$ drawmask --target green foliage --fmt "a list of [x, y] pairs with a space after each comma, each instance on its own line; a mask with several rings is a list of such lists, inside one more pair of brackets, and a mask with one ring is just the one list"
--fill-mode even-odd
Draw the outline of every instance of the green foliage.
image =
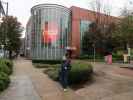
[[13, 69], [13, 62], [9, 60], [5, 59], [0, 59], [0, 92], [7, 88], [9, 86], [10, 80], [9, 75], [12, 73]]
[[32, 63], [34, 63], [47, 64], [60, 64], [61, 62], [61, 60], [34, 60], [33, 58]]
[[0, 63], [0, 72], [3, 72], [9, 75], [11, 74], [11, 71], [5, 63], [1, 62]]
[[[77, 59], [82, 59], [83, 60], [85, 59], [90, 60], [88, 59], [93, 60], [94, 59], [94, 55], [82, 55]], [[95, 57], [95, 59], [100, 60], [104, 59], [104, 55], [98, 54], [96, 52]]]
[[0, 71], [0, 92], [7, 88], [9, 86], [10, 80], [9, 76], [3, 72]]
[[[91, 23], [89, 27], [89, 30], [88, 31], [84, 33], [82, 45], [82, 54], [89, 54], [89, 52], [93, 52], [94, 51], [94, 47], [96, 51], [102, 54], [104, 54], [106, 52], [112, 52], [113, 48], [112, 43], [112, 39], [111, 37], [113, 36], [111, 36], [114, 30], [115, 30], [115, 25], [116, 27], [115, 23], [107, 23], [109, 24], [104, 23], [100, 23], [94, 22], [95, 23]], [[99, 50], [100, 48], [100, 52]]]
[[91, 78], [91, 76], [93, 72], [92, 65], [88, 64], [84, 62], [85, 63], [81, 62], [75, 62], [73, 63], [72, 64], [72, 69], [70, 70], [69, 77], [69, 84], [77, 84], [81, 82], [86, 81]]
[[13, 70], [13, 62], [11, 60], [5, 59], [0, 59], [0, 63], [4, 64], [8, 67], [9, 71], [9, 74], [12, 74]]
[[117, 47], [118, 48], [119, 47], [123, 47], [124, 50], [127, 44], [131, 46], [132, 46], [133, 38], [133, 16], [131, 15], [125, 15], [119, 22], [117, 25], [117, 27], [113, 34], [112, 33], [112, 38], [114, 42], [116, 48]]
[[40, 63], [33, 63], [33, 65], [37, 68], [45, 68], [56, 67], [60, 65], [61, 64], [52, 64], [54, 63], [50, 64]]
[[123, 54], [116, 53], [112, 53], [112, 60], [115, 61], [123, 61]]
[[20, 36], [21, 38], [21, 33], [23, 30], [23, 29], [20, 22], [18, 22], [17, 18], [12, 16], [5, 16], [7, 17], [3, 17], [2, 21], [3, 21], [0, 26], [0, 44], [4, 44], [5, 45], [5, 49], [9, 50], [10, 52], [10, 58], [11, 56], [13, 51], [16, 52], [20, 49], [21, 43]]
[[[91, 76], [93, 72], [93, 70], [92, 65], [84, 62], [82, 62], [76, 61], [72, 63], [72, 67], [69, 74], [69, 84], [72, 85], [73, 84], [77, 84], [81, 82], [86, 81], [91, 78]], [[61, 65], [56, 65], [52, 66], [48, 68], [44, 71], [47, 75], [48, 74], [49, 77], [56, 81], [60, 80], [59, 79], [59, 74]]]

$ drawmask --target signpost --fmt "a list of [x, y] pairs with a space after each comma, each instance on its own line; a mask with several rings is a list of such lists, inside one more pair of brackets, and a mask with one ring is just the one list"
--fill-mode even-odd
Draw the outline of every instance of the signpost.
[[93, 60], [95, 64], [96, 54], [96, 50], [95, 43], [91, 46], [93, 46]]

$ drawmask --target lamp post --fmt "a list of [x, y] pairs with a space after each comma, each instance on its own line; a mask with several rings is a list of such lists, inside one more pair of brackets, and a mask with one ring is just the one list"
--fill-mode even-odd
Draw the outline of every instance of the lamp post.
[[96, 55], [96, 47], [94, 42], [92, 46], [93, 46], [93, 61], [95, 65]]

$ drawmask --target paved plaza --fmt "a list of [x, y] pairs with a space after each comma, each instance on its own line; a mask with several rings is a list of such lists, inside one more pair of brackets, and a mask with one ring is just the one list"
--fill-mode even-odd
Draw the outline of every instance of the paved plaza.
[[[14, 61], [14, 73], [11, 77], [12, 81], [10, 87], [2, 93], [0, 95], [0, 100], [132, 100], [133, 96], [133, 70], [131, 69], [123, 68], [119, 68], [122, 66], [126, 66], [128, 65], [120, 64], [115, 64], [109, 65], [102, 63], [97, 63], [93, 64], [94, 68], [94, 78], [93, 82], [89, 83], [90, 82], [87, 83], [81, 88], [74, 90], [69, 88], [67, 92], [63, 92], [63, 90], [59, 83], [52, 81], [47, 75], [42, 72], [42, 70], [34, 68], [30, 60], [26, 60], [21, 58], [18, 58], [18, 59]], [[130, 66], [132, 65], [131, 63]]]
[[96, 63], [94, 64], [93, 64], [95, 72], [94, 78], [94, 82], [88, 85], [89, 84], [84, 85], [84, 88], [82, 88], [76, 91], [77, 94], [85, 98], [85, 100], [132, 100], [133, 98], [133, 70], [130, 69], [120, 68], [122, 66], [126, 66], [123, 64], [117, 64], [109, 65], [101, 63]]

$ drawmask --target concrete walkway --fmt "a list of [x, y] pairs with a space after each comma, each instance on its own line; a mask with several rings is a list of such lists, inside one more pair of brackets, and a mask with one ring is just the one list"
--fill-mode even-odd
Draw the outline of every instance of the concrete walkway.
[[11, 77], [11, 83], [9, 88], [3, 92], [0, 96], [0, 100], [41, 100], [41, 99], [35, 90], [31, 79], [27, 72], [26, 67], [28, 68], [28, 65], [26, 65], [24, 60], [19, 59], [19, 60], [14, 61], [14, 73]]
[[12, 80], [12, 82], [9, 88], [1, 94], [0, 95], [0, 100], [76, 100], [83, 100], [83, 98], [82, 98], [75, 93], [70, 89], [66, 92], [64, 92], [60, 85], [57, 83], [53, 81], [46, 75], [41, 72], [41, 70], [39, 70], [33, 67], [31, 61], [22, 59], [23, 58], [20, 58], [14, 61], [14, 73], [11, 78]]

